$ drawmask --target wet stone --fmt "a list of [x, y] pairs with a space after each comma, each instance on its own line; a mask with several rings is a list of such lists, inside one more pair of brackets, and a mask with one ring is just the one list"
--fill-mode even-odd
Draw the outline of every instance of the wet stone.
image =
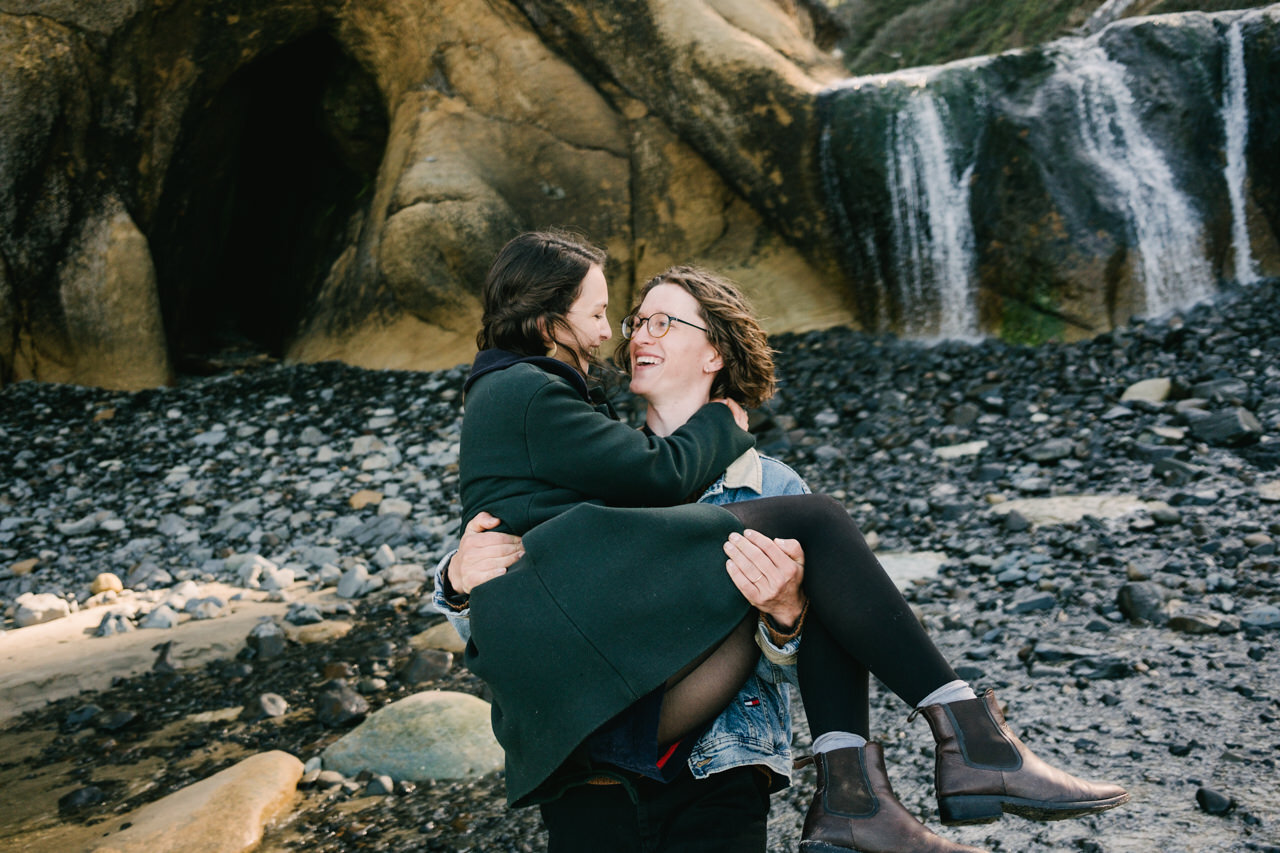
[[361, 719], [368, 713], [370, 706], [367, 700], [354, 690], [342, 679], [333, 679], [322, 687], [315, 701], [317, 719], [326, 727], [335, 728], [353, 724]]
[[1130, 620], [1139, 621], [1155, 624], [1161, 624], [1166, 620], [1163, 611], [1165, 599], [1164, 590], [1157, 584], [1146, 581], [1137, 581], [1124, 584], [1119, 590], [1117, 596], [1117, 603], [1121, 612]]
[[1228, 814], [1236, 807], [1236, 802], [1230, 797], [1214, 789], [1201, 786], [1196, 792], [1196, 801], [1199, 808], [1207, 814], [1221, 816]]
[[1053, 593], [1047, 592], [1025, 594], [1016, 598], [1007, 608], [1010, 613], [1019, 614], [1054, 609], [1057, 605], [1057, 598]]
[[1263, 427], [1253, 413], [1241, 407], [1236, 407], [1228, 410], [1211, 414], [1195, 420], [1191, 423], [1191, 431], [1197, 438], [1210, 444], [1225, 446], [1238, 446], [1251, 443], [1257, 440], [1263, 432]]
[[272, 693], [263, 693], [251, 700], [244, 708], [240, 716], [243, 720], [254, 721], [263, 719], [280, 717], [287, 713], [289, 708], [288, 702], [278, 694]]
[[94, 718], [94, 726], [101, 731], [114, 732], [123, 729], [136, 721], [139, 717], [135, 712], [125, 709], [118, 709], [111, 711], [103, 712]]
[[1189, 634], [1206, 634], [1217, 633], [1221, 629], [1223, 621], [1221, 617], [1209, 612], [1189, 610], [1179, 612], [1171, 616], [1168, 621], [1168, 627], [1179, 632]]
[[90, 785], [75, 790], [61, 797], [58, 801], [59, 811], [65, 813], [74, 813], [103, 803], [106, 799], [105, 791], [96, 786]]
[[286, 646], [287, 639], [283, 630], [268, 618], [258, 623], [246, 638], [246, 643], [258, 659], [267, 660], [276, 658], [283, 654]]
[[384, 774], [376, 775], [369, 779], [364, 790], [364, 796], [387, 796], [396, 793], [396, 785], [389, 775]]
[[64, 718], [61, 728], [67, 732], [74, 732], [91, 723], [104, 710], [96, 704], [90, 703], [77, 708]]
[[296, 625], [303, 625], [316, 624], [323, 621], [324, 617], [318, 606], [312, 603], [295, 602], [291, 604], [285, 618], [287, 622]]
[[410, 685], [417, 685], [436, 680], [448, 674], [453, 664], [453, 654], [449, 652], [431, 649], [415, 651], [397, 673], [397, 677], [403, 682]]

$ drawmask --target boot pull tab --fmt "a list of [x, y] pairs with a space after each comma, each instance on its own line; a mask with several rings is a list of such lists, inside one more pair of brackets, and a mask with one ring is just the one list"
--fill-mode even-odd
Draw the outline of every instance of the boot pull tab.
[[814, 756], [810, 755], [793, 760], [793, 770], [799, 770], [814, 763], [815, 761]]

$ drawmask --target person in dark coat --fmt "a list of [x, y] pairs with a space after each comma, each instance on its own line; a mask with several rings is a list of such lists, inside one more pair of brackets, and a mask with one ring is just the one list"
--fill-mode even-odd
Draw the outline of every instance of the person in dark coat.
[[[502, 522], [501, 531], [522, 537], [523, 555], [510, 569], [469, 590], [472, 632], [466, 662], [493, 690], [493, 728], [507, 755], [508, 799], [517, 806], [538, 801], [547, 782], [617, 718], [643, 706], [657, 746], [680, 741], [718, 714], [750, 672], [753, 612], [725, 566], [726, 555], [742, 570], [777, 540], [799, 540], [805, 561], [803, 589], [810, 605], [799, 660], [800, 689], [814, 734], [819, 786], [805, 823], [802, 850], [963, 851], [895, 811], [879, 748], [855, 734], [867, 724], [852, 693], [868, 670], [928, 719], [937, 743], [937, 796], [943, 823], [987, 822], [1008, 811], [1043, 820], [1093, 813], [1124, 803], [1129, 796], [1115, 785], [1086, 782], [1045, 764], [1012, 734], [991, 691], [980, 698], [955, 673], [927, 636], [844, 509], [828, 496], [812, 495], [765, 498], [721, 507], [685, 503], [753, 442], [737, 424], [733, 401], [707, 403], [669, 436], [644, 435], [608, 417], [585, 384], [593, 351], [610, 338], [602, 253], [559, 234], [523, 234], [504, 247], [487, 276], [479, 354], [468, 382], [459, 464], [464, 525], [485, 511]], [[630, 317], [628, 329], [652, 334], [653, 317]]]
[[[551, 853], [693, 849], [703, 853], [763, 853], [767, 849], [770, 794], [788, 785], [793, 771], [789, 685], [796, 685], [796, 662], [805, 607], [797, 543], [788, 542], [741, 572], [734, 563], [730, 577], [758, 615], [752, 670], [729, 703], [700, 732], [658, 749], [659, 734], [648, 732], [650, 706], [642, 701], [592, 735], [584, 752], [555, 773], [548, 788], [558, 795], [540, 802]], [[771, 397], [776, 385], [772, 350], [749, 304], [733, 283], [706, 270], [678, 266], [653, 279], [639, 291], [638, 315], [651, 319], [614, 356], [628, 366], [632, 391], [647, 402], [644, 430], [653, 435], [670, 435], [715, 394], [755, 408]], [[507, 568], [519, 555], [521, 539], [509, 534], [487, 533], [498, 521], [484, 513], [472, 520], [458, 550], [445, 556], [437, 567], [434, 601], [466, 641], [471, 636], [467, 596], [452, 593], [451, 572], [467, 590]], [[700, 494], [699, 501], [718, 505], [769, 496], [809, 493], [801, 477], [783, 463], [749, 449]]]

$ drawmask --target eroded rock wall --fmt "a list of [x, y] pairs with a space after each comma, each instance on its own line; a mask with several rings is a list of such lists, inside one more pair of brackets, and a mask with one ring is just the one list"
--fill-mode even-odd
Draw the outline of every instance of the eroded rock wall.
[[0, 9], [0, 380], [39, 379], [136, 388], [166, 382], [194, 351], [239, 344], [300, 360], [339, 359], [371, 367], [434, 368], [468, 360], [478, 319], [477, 291], [489, 261], [504, 241], [525, 228], [558, 226], [576, 229], [610, 249], [613, 302], [620, 317], [635, 283], [673, 262], [703, 262], [738, 276], [779, 330], [836, 324], [851, 318], [824, 232], [810, 160], [811, 95], [839, 70], [807, 37], [805, 12], [766, 0], [615, 4], [460, 0], [340, 3], [329, 0], [259, 4], [182, 0], [102, 4], [2, 0]]

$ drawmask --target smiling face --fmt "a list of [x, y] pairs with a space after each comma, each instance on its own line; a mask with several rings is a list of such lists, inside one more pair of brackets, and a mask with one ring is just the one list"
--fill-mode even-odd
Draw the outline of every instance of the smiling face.
[[[684, 402], [700, 405], [708, 400], [714, 378], [724, 363], [705, 332], [682, 323], [673, 322], [664, 337], [654, 338], [649, 332], [647, 324], [638, 328], [628, 343], [631, 366], [631, 391], [656, 405], [667, 405]], [[701, 326], [705, 325], [696, 299], [682, 287], [672, 284], [660, 284], [649, 290], [636, 315], [646, 318], [658, 312]]]
[[[612, 332], [606, 314], [609, 296], [606, 280], [601, 266], [592, 264], [582, 282], [579, 294], [564, 316], [566, 326], [555, 328], [553, 338], [560, 346], [563, 355], [570, 356], [571, 351], [576, 350], [587, 356], [592, 356], [604, 342], [611, 338]], [[584, 362], [574, 365], [585, 374], [588, 367]]]

